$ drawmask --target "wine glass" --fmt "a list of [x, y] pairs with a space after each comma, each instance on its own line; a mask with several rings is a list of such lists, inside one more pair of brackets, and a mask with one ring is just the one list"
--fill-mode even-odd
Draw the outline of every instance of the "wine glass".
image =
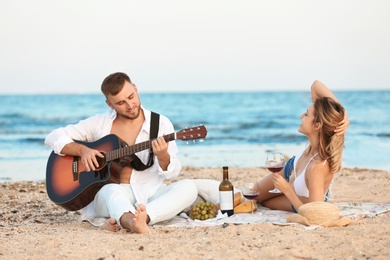
[[[279, 152], [274, 152], [272, 153], [267, 153], [266, 158], [265, 165], [266, 163], [266, 168], [274, 174], [282, 170], [284, 166], [284, 154]], [[273, 190], [269, 190], [270, 193], [281, 193], [281, 191], [275, 187]]]
[[256, 182], [244, 181], [241, 186], [242, 186], [241, 189], [243, 195], [246, 199], [250, 201], [251, 205], [251, 214], [253, 214], [253, 204], [256, 203], [255, 197], [259, 196], [260, 192], [257, 188], [256, 190]]

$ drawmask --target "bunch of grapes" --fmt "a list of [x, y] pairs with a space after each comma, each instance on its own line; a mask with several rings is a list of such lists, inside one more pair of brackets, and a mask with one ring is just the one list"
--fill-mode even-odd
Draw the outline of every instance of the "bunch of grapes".
[[190, 213], [190, 218], [194, 220], [196, 219], [201, 220], [205, 220], [213, 218], [217, 215], [217, 210], [215, 204], [211, 202], [205, 202], [201, 201], [196, 204], [197, 205], [192, 205], [192, 207]]

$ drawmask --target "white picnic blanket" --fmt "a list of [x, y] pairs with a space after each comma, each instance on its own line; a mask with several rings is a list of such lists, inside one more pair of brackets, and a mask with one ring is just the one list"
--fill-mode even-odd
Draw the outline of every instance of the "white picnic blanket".
[[[236, 214], [230, 217], [220, 214], [215, 218], [202, 221], [200, 220], [192, 220], [184, 213], [181, 214], [169, 220], [155, 224], [156, 227], [183, 227], [214, 226], [226, 224], [245, 224], [268, 223], [279, 225], [300, 225], [295, 223], [286, 223], [287, 217], [294, 213], [290, 212], [277, 210], [272, 210], [260, 206], [254, 214], [244, 213]], [[355, 220], [363, 218], [371, 218], [385, 213], [390, 211], [390, 204], [370, 203], [341, 202], [343, 203], [333, 203], [339, 207], [340, 216], [345, 216]], [[96, 218], [88, 222], [95, 226], [100, 226], [104, 224], [107, 219], [105, 218]]]
[[[277, 210], [272, 210], [262, 207], [258, 203], [258, 210], [253, 214], [248, 213], [242, 214], [236, 214], [230, 217], [220, 214], [215, 218], [202, 221], [200, 220], [192, 220], [184, 213], [181, 214], [169, 220], [155, 224], [154, 226], [177, 227], [185, 227], [208, 226], [223, 225], [224, 223], [239, 224], [253, 224], [266, 222], [278, 225], [298, 225], [295, 223], [286, 223], [287, 217], [294, 213], [290, 212]], [[390, 204], [364, 203], [345, 202], [343, 203], [333, 203], [339, 207], [339, 212], [340, 216], [348, 217], [354, 220], [367, 217], [373, 217], [386, 212], [390, 211]], [[219, 193], [218, 189], [220, 182], [208, 179], [197, 179], [193, 180], [196, 184], [198, 189], [199, 195], [204, 201], [209, 201], [215, 203], [219, 203]], [[107, 219], [103, 218], [95, 218], [86, 220], [95, 226], [102, 226]], [[235, 192], [240, 190], [235, 188]], [[189, 209], [183, 211], [187, 212]]]
[[[286, 223], [287, 218], [292, 212], [276, 210], [271, 210], [267, 208], [261, 207], [253, 214], [248, 213], [242, 214], [236, 214], [230, 217], [223, 217], [211, 219], [203, 221], [189, 219], [184, 213], [169, 220], [164, 222], [158, 223], [154, 226], [179, 227], [211, 226], [222, 225], [225, 223], [234, 224], [253, 224], [266, 222], [278, 225], [296, 225], [296, 223]], [[363, 218], [371, 218], [390, 211], [390, 204], [342, 202], [342, 203], [333, 203], [339, 207], [340, 216], [345, 216], [355, 220]]]

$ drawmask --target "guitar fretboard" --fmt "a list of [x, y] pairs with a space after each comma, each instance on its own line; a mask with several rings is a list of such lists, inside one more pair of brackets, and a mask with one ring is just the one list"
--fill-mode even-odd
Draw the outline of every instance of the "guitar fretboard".
[[[152, 140], [145, 141], [134, 145], [128, 146], [114, 150], [110, 151], [106, 153], [106, 162], [111, 161], [126, 156], [131, 155], [144, 150], [150, 149], [152, 141], [156, 139], [152, 139]], [[172, 134], [165, 135], [163, 136], [166, 142], [168, 142], [172, 141], [176, 139], [175, 134], [176, 133], [170, 133]]]

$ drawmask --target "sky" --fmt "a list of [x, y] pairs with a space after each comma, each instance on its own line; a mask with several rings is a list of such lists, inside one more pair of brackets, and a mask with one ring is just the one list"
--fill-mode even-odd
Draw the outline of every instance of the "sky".
[[140, 1], [120, 0], [116, 1], [84, 0], [0, 0], [0, 94], [39, 93], [100, 93], [101, 82], [109, 74], [119, 71], [126, 72], [142, 92], [258, 91], [267, 90], [309, 90], [310, 84], [316, 79], [320, 80], [333, 90], [390, 89], [390, 0], [336, 0], [320, 1], [316, 0], [224, 1], [217, 0], [181, 1], [160, 0]]

